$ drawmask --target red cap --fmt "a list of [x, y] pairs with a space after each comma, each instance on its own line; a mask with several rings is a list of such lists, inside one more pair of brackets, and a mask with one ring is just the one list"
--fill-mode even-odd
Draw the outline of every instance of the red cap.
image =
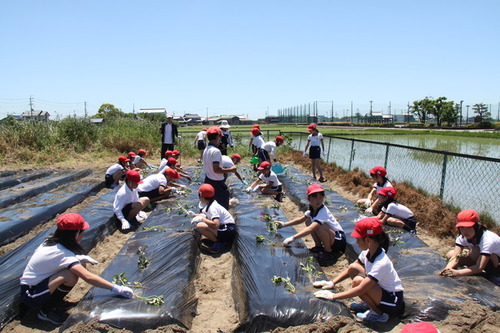
[[167, 176], [174, 179], [179, 179], [180, 177], [179, 173], [175, 170], [171, 168], [166, 168], [164, 172], [166, 176]]
[[180, 151], [176, 150], [173, 150], [172, 153], [174, 155], [180, 155]]
[[358, 238], [363, 238], [380, 234], [383, 232], [383, 227], [381, 222], [378, 218], [374, 217], [369, 217], [361, 219], [357, 222], [353, 231], [351, 234], [351, 237]]
[[317, 125], [314, 123], [310, 123], [312, 124], [308, 125], [308, 128], [309, 130], [316, 129]]
[[269, 161], [266, 161], [262, 162], [258, 168], [258, 170], [267, 170], [271, 168], [271, 165]]
[[59, 216], [57, 220], [57, 228], [60, 230], [85, 230], [89, 228], [90, 227], [89, 225], [80, 214], [74, 213], [67, 213]]
[[119, 156], [118, 159], [119, 162], [127, 162], [131, 160], [127, 157], [125, 156]]
[[468, 209], [460, 212], [457, 216], [458, 224], [457, 222], [456, 227], [472, 227], [477, 223], [479, 223], [479, 214], [474, 210]]
[[202, 184], [198, 190], [198, 194], [199, 193], [205, 198], [211, 198], [215, 196], [215, 191], [214, 187], [210, 184]]
[[306, 195], [307, 193], [308, 197], [309, 195], [314, 193], [323, 192], [325, 191], [323, 187], [319, 184], [311, 184], [307, 189]]
[[260, 132], [259, 128], [255, 127], [251, 130], [251, 134], [254, 135], [254, 136], [259, 134]]
[[141, 184], [142, 182], [140, 172], [136, 170], [130, 170], [126, 172], [126, 179], [135, 183]]
[[397, 192], [395, 188], [391, 187], [384, 187], [375, 193], [385, 196], [392, 198], [393, 198], [396, 196]]
[[167, 163], [168, 165], [175, 164], [173, 165], [177, 164], [177, 159], [176, 159], [173, 157], [169, 157], [167, 160]]
[[203, 128], [202, 131], [207, 131], [208, 129], [207, 128]]
[[214, 134], [222, 135], [222, 133], [219, 127], [217, 126], [211, 126], [207, 131], [207, 135]]
[[404, 325], [400, 333], [439, 333], [439, 332], [436, 327], [432, 324], [428, 322], [417, 322], [415, 323], [411, 323]]
[[135, 152], [132, 151], [128, 153], [128, 156], [131, 157], [136, 157], [136, 156]]
[[276, 142], [283, 143], [284, 143], [284, 138], [281, 136], [276, 136], [275, 138]]
[[142, 149], [139, 149], [138, 152], [138, 154], [142, 154], [142, 155], [146, 156], [147, 154], [146, 150]]
[[231, 157], [239, 161], [241, 160], [241, 156], [238, 154], [232, 154]]
[[253, 128], [257, 128], [260, 129], [260, 125], [259, 124], [255, 124], [254, 123]]
[[165, 152], [165, 157], [169, 157], [173, 155], [173, 151], [169, 150], [168, 150], [166, 151]]
[[386, 176], [387, 172], [386, 169], [380, 166], [377, 166], [373, 168], [368, 172], [372, 175], [375, 175]]

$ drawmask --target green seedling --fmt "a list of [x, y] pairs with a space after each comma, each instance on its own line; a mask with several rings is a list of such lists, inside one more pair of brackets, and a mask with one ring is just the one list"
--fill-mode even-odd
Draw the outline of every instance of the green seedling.
[[401, 237], [396, 237], [392, 244], [393, 248], [394, 247], [401, 244], [401, 245], [407, 243], [403, 241], [399, 238]]
[[164, 209], [166, 213], [171, 214], [172, 212], [172, 208], [169, 207]]
[[268, 239], [264, 236], [262, 235], [257, 235], [256, 238], [256, 242], [259, 243], [263, 243]]
[[296, 291], [296, 289], [294, 285], [290, 282], [290, 278], [284, 278], [280, 276], [276, 276], [276, 275], [270, 280], [275, 284], [279, 284], [283, 283], [285, 288], [290, 292], [293, 293], [297, 292]]
[[343, 205], [339, 207], [339, 210], [344, 212], [348, 210], [347, 206]]
[[114, 284], [127, 286], [137, 288], [144, 288], [142, 284], [141, 283], [136, 281], [134, 282], [129, 282], [127, 277], [126, 277], [124, 272], [121, 272], [123, 273], [113, 275], [112, 283]]
[[149, 261], [145, 255], [145, 254], [144, 250], [149, 247], [147, 246], [142, 246], [138, 249], [137, 254], [139, 254], [138, 265], [139, 269], [144, 269], [149, 265]]
[[163, 227], [159, 226], [152, 226], [150, 227], [143, 227], [141, 228], [145, 231], [152, 231], [165, 232], [165, 229]]
[[146, 304], [156, 306], [160, 306], [164, 304], [164, 297], [163, 295], [159, 296], [152, 296], [144, 297], [138, 296], [136, 295], [135, 297], [144, 301]]
[[322, 273], [317, 271], [314, 265], [310, 264], [313, 262], [313, 258], [314, 257], [310, 256], [306, 258], [306, 264], [302, 263], [300, 263], [301, 269], [311, 276], [316, 277], [320, 276]]

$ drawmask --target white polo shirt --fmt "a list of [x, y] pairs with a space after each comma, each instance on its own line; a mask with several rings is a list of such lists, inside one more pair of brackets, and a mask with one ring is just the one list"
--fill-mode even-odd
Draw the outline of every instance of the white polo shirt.
[[401, 280], [393, 266], [391, 261], [382, 248], [379, 248], [376, 253], [376, 257], [371, 261], [367, 259], [368, 250], [362, 251], [357, 259], [365, 266], [366, 275], [376, 281], [379, 286], [383, 289], [389, 292], [395, 292], [404, 291]]
[[116, 193], [113, 205], [113, 209], [115, 214], [122, 223], [128, 220], [123, 216], [122, 210], [128, 203], [140, 202], [137, 188], [132, 190], [126, 183]]
[[220, 150], [216, 147], [211, 144], [209, 144], [205, 149], [203, 153], [203, 169], [207, 177], [212, 180], [216, 181], [220, 181], [225, 179], [223, 173], [215, 173], [213, 167], [213, 162], [219, 162], [219, 166], [223, 169], [222, 160], [222, 154]]
[[316, 222], [320, 224], [325, 224], [331, 229], [334, 231], [343, 231], [342, 227], [331, 213], [327, 207], [323, 205], [314, 217], [311, 216], [311, 211], [307, 210], [304, 215], [312, 221], [310, 222]]
[[219, 223], [222, 225], [229, 224], [235, 224], [235, 222], [233, 218], [229, 212], [215, 200], [209, 205], [204, 207], [201, 212], [206, 214], [207, 219], [212, 220], [212, 221], [215, 219], [219, 219]]
[[390, 202], [387, 207], [382, 207], [381, 211], [393, 217], [404, 220], [414, 216], [413, 212], [407, 207], [397, 202]]
[[144, 179], [142, 184], [139, 184], [138, 189], [137, 187], [138, 192], [148, 192], [157, 189], [161, 186], [167, 188], [167, 181], [166, 177], [162, 174], [158, 173], [159, 174], [154, 174], [149, 176]]
[[475, 246], [479, 246], [480, 254], [485, 255], [489, 255], [496, 254], [500, 259], [500, 237], [495, 233], [488, 230], [484, 230], [481, 239], [477, 245], [471, 243], [464, 237], [460, 234], [456, 239], [456, 245], [464, 247], [468, 247], [472, 249]]
[[271, 141], [264, 143], [261, 148], [265, 150], [269, 153], [271, 159], [274, 160], [276, 159], [276, 151], [277, 147], [275, 142], [274, 141]]
[[109, 167], [106, 172], [107, 175], [112, 175], [121, 170], [125, 170], [125, 169], [121, 164], [117, 163]]
[[267, 185], [270, 185], [272, 182], [272, 187], [277, 187], [283, 184], [279, 181], [277, 174], [272, 171], [270, 171], [270, 173], [268, 177], [267, 177], [262, 173], [260, 174], [258, 178], [265, 182], [266, 182]]
[[264, 140], [262, 135], [259, 135], [254, 137], [252, 142], [254, 146], [258, 147], [256, 148], [261, 148], [264, 143]]
[[323, 135], [320, 133], [319, 133], [316, 135], [309, 134], [308, 139], [310, 142], [310, 146], [320, 146], [320, 144], [323, 139]]

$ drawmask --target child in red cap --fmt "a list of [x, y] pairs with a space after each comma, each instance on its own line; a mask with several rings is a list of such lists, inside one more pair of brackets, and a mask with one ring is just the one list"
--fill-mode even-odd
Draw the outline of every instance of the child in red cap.
[[129, 165], [130, 159], [126, 156], [118, 156], [118, 163], [114, 164], [108, 168], [105, 174], [105, 187], [113, 189], [119, 185], [119, 181], [124, 177], [127, 170], [129, 170]]
[[[224, 169], [228, 169], [234, 167], [238, 164], [239, 164], [241, 160], [241, 156], [238, 154], [232, 154], [231, 156], [223, 155], [222, 156], [222, 166]], [[236, 170], [235, 169], [234, 173], [239, 180], [246, 186], [249, 184], [245, 181], [243, 176]], [[225, 177], [227, 178], [228, 174], [226, 172]]]
[[370, 175], [375, 181], [372, 189], [366, 198], [360, 199], [355, 204], [366, 207], [366, 213], [371, 213], [377, 215], [380, 211], [380, 209], [377, 195], [376, 194], [381, 188], [386, 187], [392, 187], [392, 185], [388, 179], [386, 178], [387, 172], [385, 168], [381, 166], [376, 166], [369, 171]]
[[146, 150], [142, 149], [139, 149], [136, 155], [132, 161], [131, 161], [136, 167], [141, 169], [146, 167], [151, 168], [151, 167], [146, 161], [144, 158], [147, 154]]
[[367, 322], [387, 322], [391, 316], [398, 317], [404, 314], [405, 304], [403, 298], [404, 290], [401, 281], [390, 260], [386, 253], [390, 240], [383, 230], [381, 222], [375, 216], [359, 220], [350, 236], [356, 238], [357, 244], [362, 251], [357, 260], [332, 281], [317, 281], [312, 285], [326, 289], [333, 289], [336, 284], [350, 277], [352, 281], [352, 288], [344, 292], [334, 293], [326, 290], [316, 291], [315, 297], [332, 300], [349, 298], [357, 296], [361, 298], [363, 302], [350, 304], [350, 309], [357, 313], [358, 318]]
[[99, 262], [88, 256], [84, 255], [85, 251], [80, 245], [85, 230], [89, 229], [89, 225], [80, 214], [72, 213], [59, 215], [57, 222], [57, 230], [46, 239], [35, 251], [28, 263], [20, 280], [21, 294], [21, 302], [30, 307], [39, 309], [38, 318], [56, 325], [61, 325], [68, 316], [66, 310], [69, 304], [63, 298], [71, 291], [80, 278], [94, 286], [110, 290], [126, 298], [131, 298], [135, 295], [130, 288], [113, 284], [97, 275], [90, 272], [85, 268], [86, 264], [95, 264]]
[[229, 212], [215, 200], [215, 190], [213, 186], [209, 184], [202, 184], [198, 191], [201, 210], [201, 214], [195, 214], [192, 220], [192, 223], [198, 232], [209, 240], [208, 244], [211, 245], [206, 250], [212, 253], [216, 253], [226, 249], [230, 248], [236, 235], [235, 221]]
[[296, 225], [305, 222], [306, 228], [293, 236], [285, 239], [283, 243], [287, 247], [295, 240], [303, 237], [307, 235], [311, 235], [316, 245], [310, 251], [318, 254], [317, 260], [321, 266], [327, 266], [335, 263], [339, 256], [345, 251], [346, 245], [346, 238], [343, 229], [329, 210], [324, 204], [325, 192], [324, 188], [319, 184], [313, 184], [308, 187], [306, 192], [309, 203], [309, 210], [306, 211], [303, 216], [294, 219], [288, 222], [275, 221], [278, 228]]
[[303, 157], [306, 157], [308, 149], [309, 147], [309, 157], [312, 163], [312, 170], [313, 178], [316, 179], [316, 168], [318, 171], [320, 176], [318, 180], [322, 182], [326, 181], [323, 175], [321, 165], [321, 155], [326, 156], [326, 152], [324, 146], [323, 140], [323, 136], [318, 130], [316, 124], [312, 123], [307, 127], [310, 133], [308, 137], [306, 145], [304, 150]]
[[274, 141], [270, 141], [265, 143], [262, 145], [263, 155], [264, 161], [269, 161], [275, 163], [277, 163], [276, 153], [277, 147], [278, 147], [284, 143], [284, 138], [281, 136], [276, 136]]
[[394, 199], [397, 192], [395, 188], [391, 187], [384, 187], [377, 191], [378, 196], [378, 200], [381, 210], [377, 217], [385, 226], [385, 224], [406, 230], [413, 234], [416, 234], [416, 226], [417, 222], [413, 212], [409, 208], [402, 204], [401, 204]]
[[116, 219], [120, 222], [120, 227], [123, 231], [131, 229], [131, 224], [135, 227], [142, 223], [147, 216], [143, 209], [149, 205], [150, 201], [147, 197], [139, 198], [138, 190], [137, 189], [139, 185], [143, 183], [139, 171], [135, 170], [130, 170], [126, 172], [125, 183], [117, 192], [114, 199], [113, 208]]
[[[455, 276], [482, 275], [498, 285], [500, 274], [500, 267], [499, 263], [500, 253], [500, 237], [495, 233], [488, 230], [480, 223], [479, 215], [475, 210], [468, 209], [460, 212], [457, 216], [458, 223], [456, 224], [459, 234], [455, 242], [455, 248], [446, 255], [449, 260], [447, 266], [439, 273], [444, 276]], [[465, 256], [461, 255], [466, 247], [468, 250]]]
[[180, 187], [180, 184], [175, 183], [176, 180], [180, 178], [180, 176], [177, 171], [171, 168], [166, 168], [163, 173], [154, 174], [149, 176], [144, 179], [142, 184], [139, 185], [138, 189], [138, 193], [140, 198], [145, 197], [149, 198], [151, 203], [168, 198], [172, 193], [176, 193], [177, 191], [176, 187]]
[[[282, 184], [279, 180], [277, 175], [271, 169], [271, 164], [267, 161], [263, 161], [257, 169], [262, 172], [258, 177], [246, 190], [247, 192], [260, 190], [260, 194], [270, 195], [274, 195], [276, 200], [281, 203], [284, 195], [282, 189]], [[261, 182], [263, 182], [266, 184], [258, 185]]]

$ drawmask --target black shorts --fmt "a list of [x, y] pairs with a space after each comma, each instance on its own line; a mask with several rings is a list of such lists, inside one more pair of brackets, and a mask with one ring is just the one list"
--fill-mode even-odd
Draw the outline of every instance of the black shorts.
[[319, 159], [321, 156], [321, 148], [318, 146], [311, 146], [309, 152], [309, 158], [312, 159]]
[[345, 233], [342, 231], [335, 231], [335, 240], [333, 244], [331, 246], [332, 252], [337, 252], [344, 253], [346, 248], [347, 243]]
[[205, 177], [204, 183], [205, 183], [209, 184], [213, 186], [215, 191], [215, 200], [222, 206], [227, 209], [229, 209], [229, 191], [227, 185], [226, 185], [224, 180], [220, 180], [220, 181], [213, 180], [207, 177]]
[[404, 229], [410, 231], [416, 230], [416, 226], [417, 222], [414, 216], [411, 217], [407, 219], [400, 219], [404, 222], [405, 226]]
[[35, 308], [39, 308], [50, 300], [51, 296], [48, 284], [49, 284], [50, 276], [34, 286], [25, 285], [21, 285], [21, 293], [20, 298], [21, 302], [30, 307]]
[[197, 145], [198, 150], [204, 150], [206, 147], [204, 140], [198, 140]]
[[139, 197], [148, 197], [149, 199], [153, 199], [158, 197], [160, 196], [159, 192], [159, 188], [157, 188], [147, 192], [140, 192], [138, 193]]
[[282, 191], [282, 185], [280, 185], [278, 186], [270, 188], [274, 191], [279, 192], [281, 193]]
[[233, 242], [236, 235], [236, 231], [235, 224], [231, 223], [232, 224], [227, 224], [219, 227], [221, 228], [217, 230], [217, 241], [221, 243], [231, 243]]
[[105, 177], [105, 187], [107, 188], [111, 188], [111, 185], [115, 183], [113, 176], [114, 175], [106, 174]]
[[265, 151], [267, 150], [261, 148], [260, 150], [259, 148], [259, 158], [263, 161], [261, 162], [266, 161], [270, 161], [270, 159], [268, 151]]
[[404, 314], [405, 306], [403, 295], [403, 291], [397, 292], [390, 292], [382, 289], [382, 298], [380, 303], [378, 306], [380, 310], [387, 314], [391, 317], [400, 317]]

